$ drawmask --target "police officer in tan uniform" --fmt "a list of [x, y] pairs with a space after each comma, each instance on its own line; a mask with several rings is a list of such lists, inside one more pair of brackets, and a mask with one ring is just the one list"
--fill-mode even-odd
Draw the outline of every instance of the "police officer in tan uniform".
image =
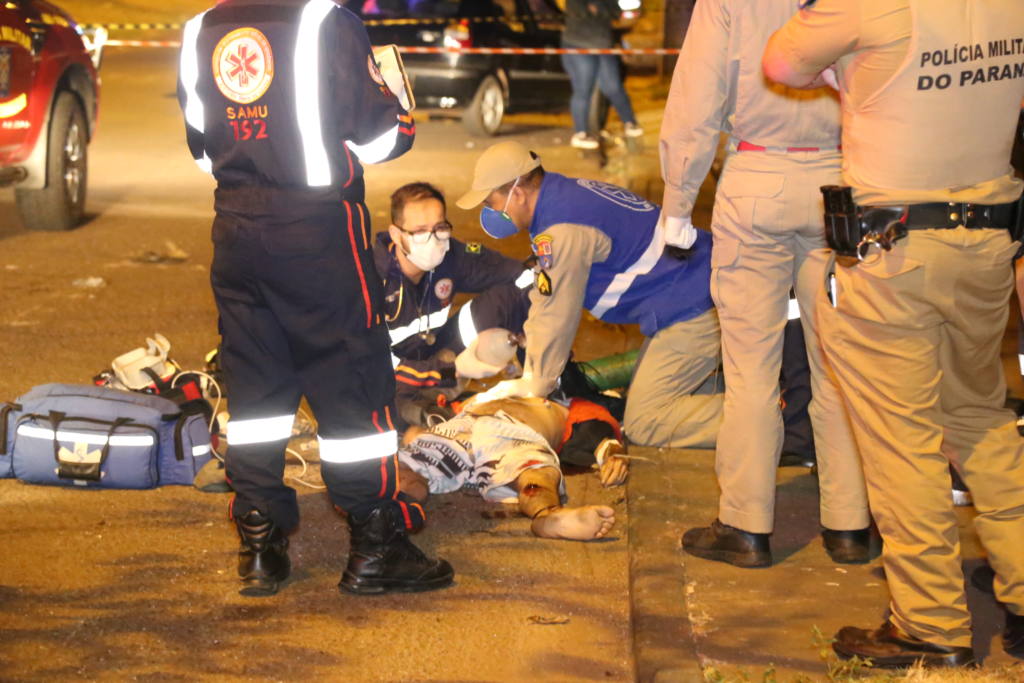
[[[1016, 657], [1024, 654], [1024, 445], [1014, 427], [1013, 414], [1003, 408], [1005, 381], [999, 355], [1013, 282], [1012, 260], [1018, 249], [1021, 181], [1013, 177], [1009, 162], [1012, 138], [1024, 89], [1024, 5], [1018, 0], [820, 0], [797, 13], [770, 41], [764, 56], [765, 72], [771, 79], [799, 87], [836, 75], [843, 105], [843, 181], [852, 188], [852, 203], [838, 202], [828, 218], [830, 241], [839, 253], [856, 254], [834, 266], [833, 307], [820, 307], [823, 344], [840, 381], [862, 457], [872, 511], [885, 542], [883, 561], [891, 595], [889, 619], [876, 631], [844, 627], [833, 646], [841, 656], [871, 657], [876, 666], [905, 666], [919, 659], [930, 665], [956, 666], [973, 662], [970, 618], [965, 597], [957, 525], [948, 486], [948, 464], [958, 468], [973, 495], [978, 515], [973, 522], [995, 572], [994, 593], [1008, 608], [1003, 647]], [[842, 239], [845, 227], [855, 229], [854, 240]]]
[[696, 234], [690, 220], [696, 196], [714, 158], [722, 131], [729, 133], [728, 156], [718, 185], [712, 222], [713, 237], [711, 289], [720, 318], [726, 390], [723, 424], [717, 445], [716, 469], [721, 490], [718, 518], [711, 526], [689, 530], [682, 540], [686, 552], [747, 568], [771, 565], [769, 535], [773, 531], [776, 473], [783, 442], [783, 424], [779, 403], [779, 376], [790, 289], [796, 290], [811, 371], [813, 399], [809, 409], [818, 456], [821, 495], [820, 514], [825, 548], [836, 562], [866, 562], [869, 558], [869, 513], [858, 454], [838, 390], [823, 360], [813, 320], [820, 286], [808, 267], [807, 254], [825, 246], [820, 217], [823, 209], [819, 186], [839, 181], [839, 105], [831, 89], [804, 91], [766, 83], [759, 62], [770, 32], [783, 25], [796, 8], [794, 0], [698, 0], [674, 75], [661, 133], [661, 159], [665, 185], [664, 206], [667, 240], [686, 247]]

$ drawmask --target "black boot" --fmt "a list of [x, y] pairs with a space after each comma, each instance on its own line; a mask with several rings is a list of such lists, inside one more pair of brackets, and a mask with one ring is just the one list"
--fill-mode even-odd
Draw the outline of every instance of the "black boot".
[[823, 529], [821, 534], [824, 547], [832, 560], [837, 563], [844, 564], [865, 564], [878, 556], [880, 549], [880, 540], [871, 527], [858, 530], [841, 530]]
[[1024, 658], [1024, 616], [1019, 616], [1007, 611], [1005, 627], [1002, 637], [1004, 651], [1009, 654], [1017, 658]]
[[348, 563], [339, 584], [339, 589], [358, 594], [378, 594], [390, 592], [418, 592], [444, 588], [452, 583], [454, 575], [451, 565], [443, 559], [430, 559], [409, 540], [403, 521], [393, 504], [382, 504], [361, 515], [350, 514], [351, 545]]
[[716, 519], [711, 526], [690, 529], [685, 532], [682, 538], [682, 544], [685, 551], [700, 558], [725, 562], [744, 568], [758, 568], [771, 566], [772, 560], [769, 543], [769, 534], [748, 532], [722, 523]]
[[904, 632], [889, 621], [874, 631], [851, 627], [844, 627], [836, 635], [833, 645], [834, 650], [843, 660], [854, 657], [871, 658], [873, 667], [882, 668], [898, 668], [909, 667], [919, 662], [926, 667], [954, 667], [975, 665], [974, 653], [971, 647], [961, 647], [943, 646], [932, 644]]
[[238, 592], [243, 595], [253, 597], [271, 596], [277, 593], [280, 584], [288, 578], [290, 571], [290, 560], [287, 553], [288, 541], [281, 529], [271, 520], [256, 510], [252, 510], [242, 517], [235, 520], [241, 539], [241, 545], [238, 558], [238, 574], [245, 586]]

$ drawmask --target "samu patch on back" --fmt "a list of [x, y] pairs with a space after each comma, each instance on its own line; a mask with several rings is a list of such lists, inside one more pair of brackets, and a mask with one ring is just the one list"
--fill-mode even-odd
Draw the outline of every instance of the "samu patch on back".
[[269, 42], [264, 34], [256, 28], [244, 27], [232, 31], [223, 37], [215, 47], [212, 60], [213, 75], [218, 89], [227, 99], [240, 104], [248, 104], [260, 99], [270, 86], [274, 76], [274, 65], [273, 52]]

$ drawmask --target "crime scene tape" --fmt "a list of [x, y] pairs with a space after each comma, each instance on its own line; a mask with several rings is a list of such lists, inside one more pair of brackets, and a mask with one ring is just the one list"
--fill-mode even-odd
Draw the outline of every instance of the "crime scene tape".
[[[675, 55], [681, 51], [677, 48], [613, 48], [603, 49], [581, 48], [491, 48], [487, 47], [469, 48], [455, 48], [420, 46], [399, 46], [399, 52], [411, 54], [435, 54], [439, 53], [458, 54], [539, 55], [584, 54], [639, 55]], [[180, 41], [132, 40], [109, 39], [104, 44], [109, 47], [152, 47], [177, 48], [181, 45]]]
[[79, 25], [83, 30], [103, 28], [109, 30], [182, 30], [183, 24], [179, 22], [167, 23], [161, 23], [84, 23]]
[[[545, 16], [522, 17], [489, 16], [481, 17], [431, 17], [388, 19], [364, 19], [363, 23], [367, 26], [401, 26], [467, 22], [468, 23], [491, 23], [502, 22], [515, 23], [534, 22], [541, 23], [562, 21], [563, 17], [556, 15], [543, 15]], [[181, 30], [184, 24], [180, 22], [143, 22], [141, 23], [98, 23], [80, 24], [85, 29], [104, 28], [108, 30]]]
[[150, 40], [131, 40], [109, 39], [104, 42], [104, 47], [150, 47], [179, 48], [181, 45], [181, 41], [173, 40], [164, 41]]
[[681, 50], [677, 48], [609, 48], [605, 49], [589, 48], [500, 48], [482, 47], [454, 48], [419, 46], [398, 46], [400, 52], [418, 54], [449, 53], [478, 54], [527, 55], [593, 54], [634, 55], [665, 55], [678, 54]]

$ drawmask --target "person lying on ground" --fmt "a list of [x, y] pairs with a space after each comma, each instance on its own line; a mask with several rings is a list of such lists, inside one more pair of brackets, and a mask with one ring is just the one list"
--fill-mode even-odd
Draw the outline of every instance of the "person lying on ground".
[[462, 413], [427, 430], [416, 427], [408, 429], [398, 453], [401, 490], [421, 503], [431, 494], [446, 493], [466, 488], [478, 490], [485, 499], [497, 502], [517, 501], [520, 512], [532, 519], [531, 530], [538, 537], [572, 540], [595, 540], [606, 536], [615, 523], [613, 508], [603, 505], [564, 507], [565, 487], [557, 451], [560, 447], [570, 464], [587, 466], [596, 462], [603, 486], [616, 486], [624, 483], [628, 471], [618, 423], [603, 408], [587, 401], [575, 398], [568, 408], [547, 399], [533, 397], [502, 399], [468, 406]]

